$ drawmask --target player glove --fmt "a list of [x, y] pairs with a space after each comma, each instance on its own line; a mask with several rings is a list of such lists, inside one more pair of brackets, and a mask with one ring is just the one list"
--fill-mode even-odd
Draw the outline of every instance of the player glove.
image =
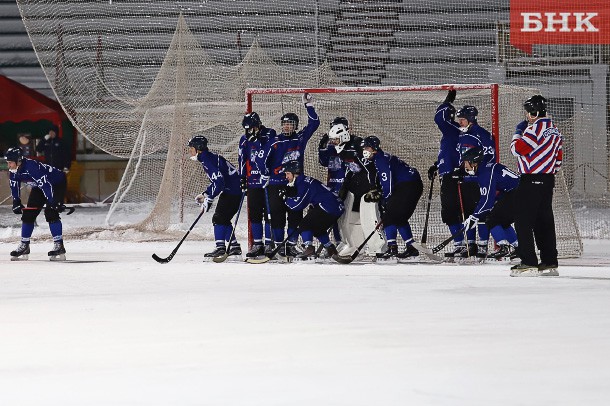
[[464, 222], [463, 224], [465, 232], [466, 231], [467, 231], [475, 228], [478, 223], [478, 218], [473, 215], [470, 215]]
[[372, 189], [364, 195], [364, 201], [368, 203], [373, 202], [378, 202], [381, 200], [382, 194], [380, 190], [378, 189]]
[[206, 196], [201, 204], [201, 207], [204, 212], [207, 212], [211, 210], [214, 201], [215, 200]]
[[12, 210], [14, 214], [22, 214], [22, 210], [24, 207], [21, 202], [21, 199], [19, 198], [14, 198], [13, 201]]
[[428, 179], [432, 181], [436, 175], [438, 169], [438, 165], [436, 161], [428, 170]]
[[59, 213], [65, 211], [66, 207], [63, 203], [55, 202], [49, 202], [48, 204], [47, 202], [47, 207], [58, 212]]
[[453, 90], [449, 90], [447, 95], [444, 101], [444, 103], [450, 103], [450, 104], [454, 102], [456, 97], [456, 93], [457, 93], [455, 89], [451, 89]]
[[466, 175], [465, 171], [461, 166], [460, 168], [453, 169], [455, 170], [451, 173], [451, 178], [452, 178], [458, 181], [463, 181], [465, 175]]
[[240, 178], [240, 187], [242, 192], [246, 192], [248, 187], [248, 184], [247, 177], [244, 177]]
[[329, 139], [329, 138], [328, 134], [324, 134], [321, 139], [318, 148], [320, 150], [326, 150]]
[[517, 125], [515, 131], [515, 135], [519, 135], [519, 136], [523, 135], [523, 134], [525, 130], [529, 125], [528, 121], [524, 120]]
[[312, 106], [313, 97], [310, 93], [306, 92], [302, 95], [302, 101], [305, 106]]

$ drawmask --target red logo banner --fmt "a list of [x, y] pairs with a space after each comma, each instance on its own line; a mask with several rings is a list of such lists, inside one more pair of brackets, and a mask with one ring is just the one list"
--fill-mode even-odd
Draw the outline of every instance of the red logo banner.
[[610, 44], [610, 0], [591, 0], [585, 1], [563, 0], [544, 0], [536, 2], [529, 0], [510, 0], [510, 41], [513, 46], [527, 53], [531, 53], [533, 44]]

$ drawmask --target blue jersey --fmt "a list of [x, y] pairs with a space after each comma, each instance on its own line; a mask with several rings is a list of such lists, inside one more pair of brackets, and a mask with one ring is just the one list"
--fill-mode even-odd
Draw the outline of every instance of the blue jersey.
[[295, 181], [296, 197], [288, 197], [284, 200], [286, 205], [291, 210], [303, 210], [309, 205], [317, 206], [329, 214], [338, 218], [342, 215], [344, 208], [343, 202], [326, 186], [316, 179], [302, 175], [298, 175]]
[[329, 145], [325, 148], [319, 149], [318, 152], [319, 163], [328, 169], [328, 174], [327, 185], [333, 192], [338, 193], [344, 181], [346, 173], [347, 164], [341, 158], [334, 145]]
[[468, 131], [459, 136], [459, 149], [461, 152], [464, 148], [475, 147], [477, 146], [483, 148], [483, 160], [480, 165], [483, 165], [487, 163], [496, 161], [495, 144], [491, 135], [488, 131], [476, 124], [472, 124], [468, 130]]
[[266, 128], [261, 126], [257, 139], [254, 141], [249, 141], [246, 134], [242, 136], [239, 143], [238, 156], [238, 164], [239, 172], [241, 177], [247, 177], [248, 188], [262, 188], [261, 175], [265, 173], [265, 169], [258, 167], [257, 159], [259, 155], [263, 156], [265, 152], [265, 148], [267, 143], [275, 141], [276, 135], [275, 130]]
[[492, 209], [497, 200], [501, 199], [505, 193], [514, 189], [519, 185], [519, 175], [502, 164], [491, 162], [484, 165], [480, 164], [477, 169], [476, 178], [480, 188], [480, 199], [474, 211], [473, 215], [480, 219], [486, 216]]
[[65, 182], [66, 178], [64, 172], [49, 165], [27, 158], [23, 158], [19, 167], [16, 173], [10, 173], [9, 177], [11, 193], [13, 198], [20, 198], [20, 193], [21, 183], [23, 182], [33, 187], [41, 189], [49, 204], [59, 203], [55, 199], [52, 186]]
[[264, 155], [257, 159], [259, 169], [265, 168], [266, 171], [265, 175], [270, 176], [270, 184], [281, 185], [285, 185], [287, 182], [282, 169], [283, 164], [290, 161], [298, 161], [302, 171], [304, 166], [304, 156], [307, 143], [319, 126], [319, 117], [312, 106], [307, 106], [308, 120], [308, 124], [300, 131], [290, 136], [283, 134], [279, 134], [273, 142], [269, 142], [266, 146]]
[[382, 189], [384, 199], [388, 199], [392, 194], [395, 185], [404, 182], [422, 180], [418, 172], [415, 168], [409, 166], [397, 157], [379, 150], [374, 156], [373, 161], [377, 171], [377, 177]]
[[460, 166], [460, 152], [458, 147], [459, 139], [461, 133], [459, 125], [455, 122], [451, 116], [452, 106], [448, 103], [443, 103], [437, 108], [434, 120], [442, 134], [438, 156], [438, 172], [440, 176], [450, 173]]
[[235, 195], [241, 194], [240, 177], [236, 168], [222, 156], [206, 150], [197, 155], [197, 159], [202, 165], [206, 174], [210, 180], [210, 184], [204, 193], [210, 198], [215, 198], [221, 193], [225, 193]]

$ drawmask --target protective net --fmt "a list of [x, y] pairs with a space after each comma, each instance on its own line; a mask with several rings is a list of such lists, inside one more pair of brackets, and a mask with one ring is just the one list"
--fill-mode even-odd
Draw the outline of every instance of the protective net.
[[[236, 143], [241, 131], [239, 123], [244, 110], [243, 93], [245, 88], [429, 85], [445, 83], [497, 83], [536, 89], [549, 98], [549, 110], [566, 138], [564, 170], [568, 190], [578, 209], [575, 214], [590, 220], [581, 232], [588, 236], [610, 236], [610, 225], [595, 213], [608, 206], [607, 47], [588, 45], [534, 45], [531, 55], [510, 46], [509, 0], [465, 0], [458, 3], [438, 1], [309, 0], [131, 1], [100, 1], [18, 0], [18, 5], [37, 56], [56, 95], [77, 128], [99, 149], [130, 160], [108, 216], [108, 224], [126, 226], [161, 237], [163, 230], [183, 229], [195, 216], [192, 198], [206, 186], [199, 166], [185, 159], [185, 143], [195, 131], [209, 135], [212, 149], [222, 153], [235, 163]], [[506, 111], [519, 116], [523, 99], [530, 95], [521, 94], [522, 99], [501, 108], [500, 122], [510, 134], [516, 122]], [[403, 128], [418, 127], [433, 110], [428, 111], [417, 117], [406, 108], [394, 114], [403, 117]], [[389, 110], [375, 113], [391, 121]], [[431, 151], [437, 147], [437, 139], [429, 138]], [[263, 118], [276, 127], [275, 115]], [[499, 150], [507, 151], [506, 142]]]
[[[450, 87], [457, 90], [456, 106], [473, 105], [479, 110], [478, 123], [492, 133], [498, 140], [500, 160], [510, 167], [516, 167], [516, 161], [508, 149], [515, 129], [513, 123], [523, 119], [521, 108], [524, 98], [535, 93], [536, 89], [513, 86], [473, 85], [444, 85], [442, 86], [362, 87], [308, 89], [314, 96], [314, 106], [322, 120], [318, 135], [311, 139], [305, 152], [305, 174], [323, 181], [327, 179], [328, 170], [319, 164], [317, 145], [322, 134], [328, 130], [330, 121], [337, 116], [346, 117], [349, 121], [351, 134], [362, 137], [374, 135], [380, 138], [382, 150], [399, 157], [411, 166], [419, 170], [424, 184], [424, 193], [410, 222], [416, 240], [421, 237], [425, 220], [427, 199], [430, 183], [427, 177], [427, 169], [437, 158], [441, 134], [433, 120], [436, 107], [443, 102]], [[247, 89], [248, 110], [257, 111], [266, 127], [279, 127], [280, 117], [287, 112], [297, 112], [301, 122], [306, 122], [307, 114], [299, 97], [305, 89], [267, 89]], [[559, 252], [561, 256], [579, 256], [582, 250], [578, 230], [565, 181], [560, 171], [554, 197], [554, 208]], [[428, 240], [432, 247], [449, 236], [447, 226], [442, 223], [440, 215], [440, 185], [437, 179], [434, 186], [428, 230]]]

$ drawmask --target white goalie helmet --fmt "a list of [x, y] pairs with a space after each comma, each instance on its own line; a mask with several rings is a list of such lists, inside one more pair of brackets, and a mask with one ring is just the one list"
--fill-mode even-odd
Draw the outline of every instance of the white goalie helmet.
[[336, 124], [330, 128], [328, 134], [330, 143], [336, 145], [342, 144], [350, 141], [350, 136], [349, 132], [347, 128], [344, 124]]

